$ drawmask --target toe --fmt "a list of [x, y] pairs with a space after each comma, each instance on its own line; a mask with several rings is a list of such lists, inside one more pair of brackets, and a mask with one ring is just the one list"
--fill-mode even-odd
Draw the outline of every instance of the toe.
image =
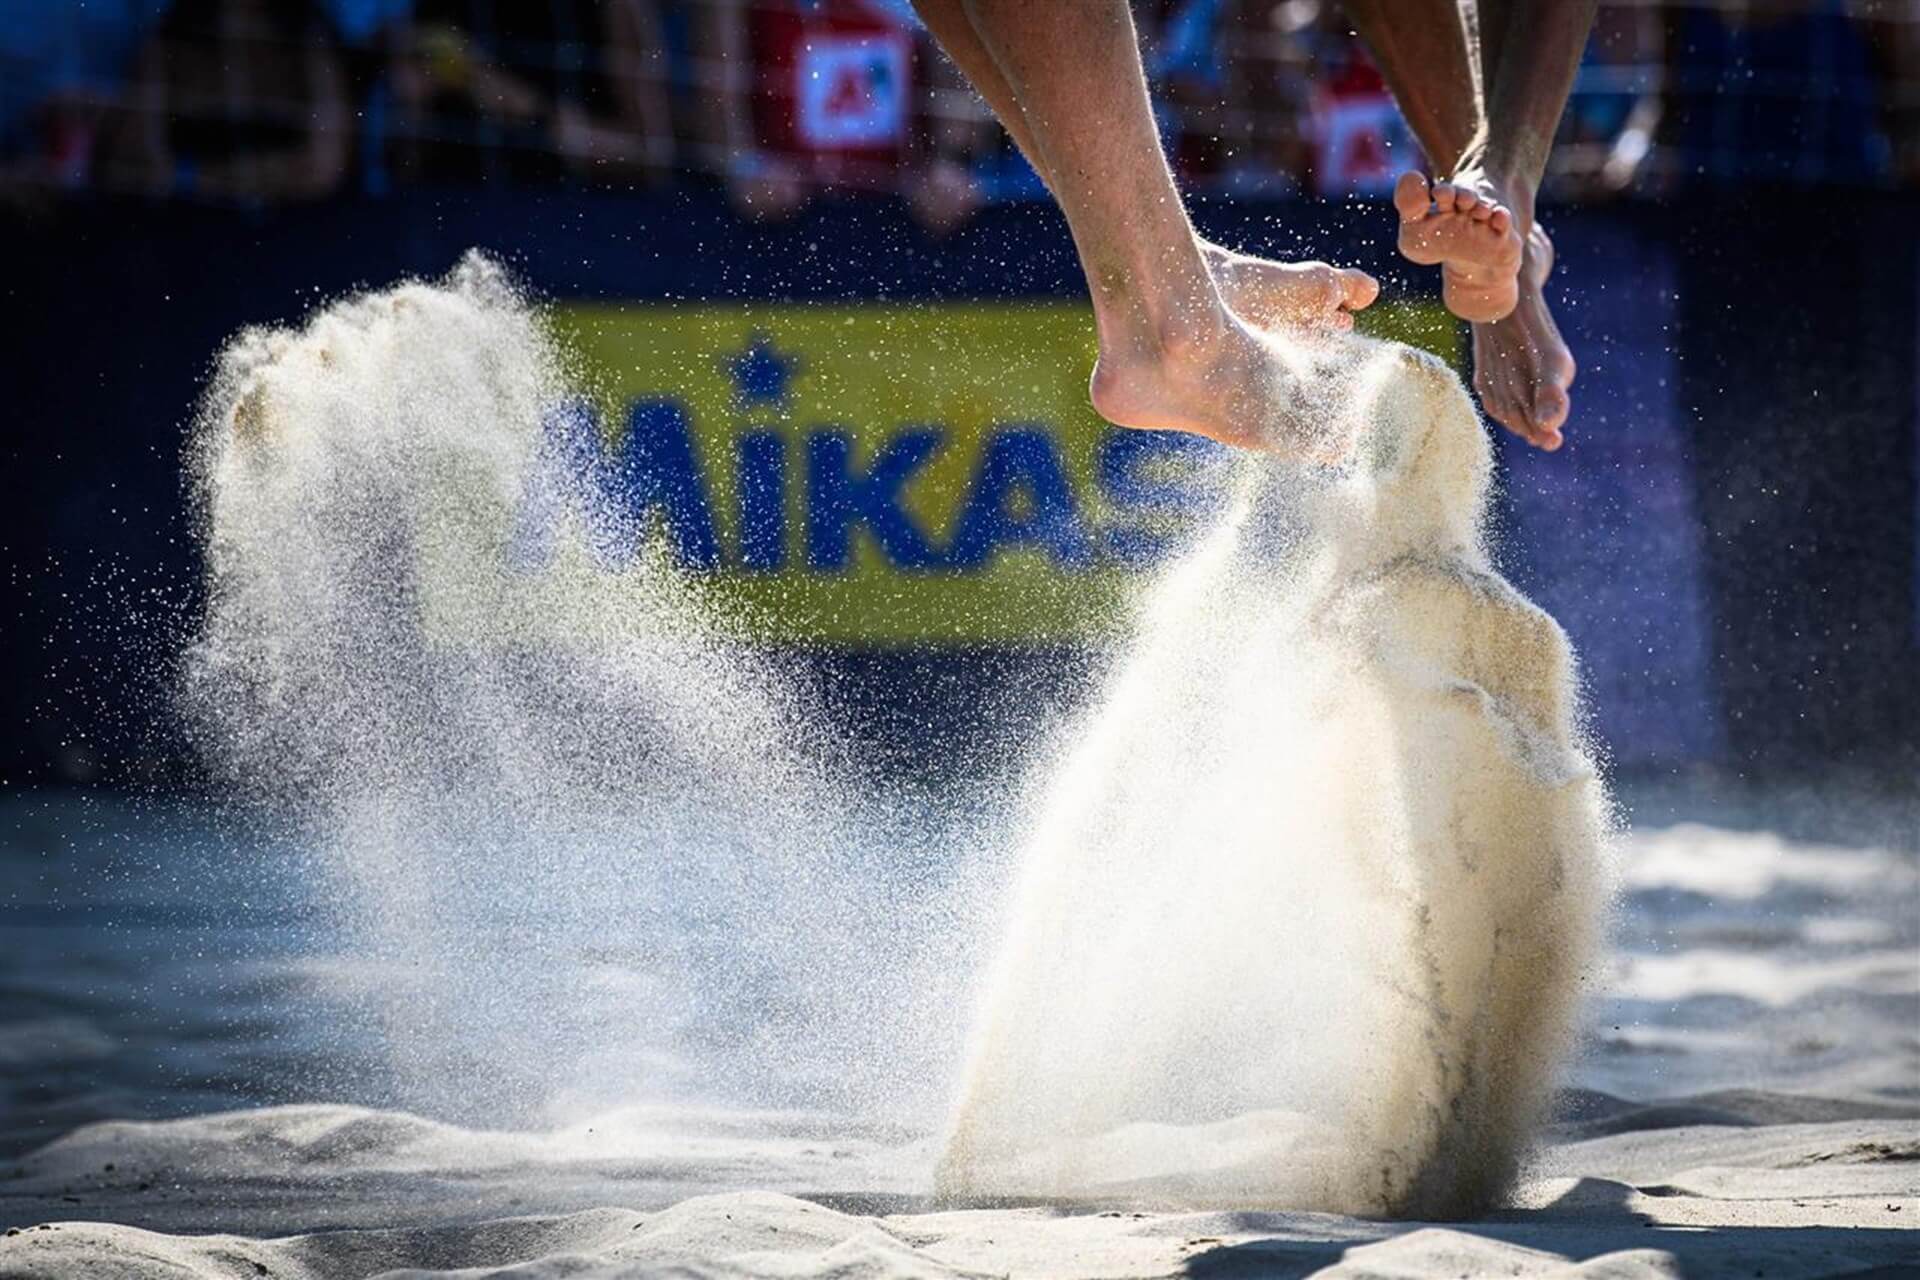
[[1489, 368], [1477, 359], [1473, 380], [1474, 389], [1481, 402], [1484, 413], [1503, 426], [1508, 426], [1503, 410], [1499, 386]]
[[1504, 235], [1511, 229], [1511, 213], [1503, 207], [1494, 206], [1491, 210], [1489, 217], [1489, 223], [1496, 231]]
[[1565, 389], [1552, 383], [1547, 383], [1536, 390], [1533, 399], [1532, 425], [1539, 434], [1558, 436], [1569, 415], [1570, 409], [1570, 397]]
[[1442, 182], [1433, 184], [1432, 193], [1434, 208], [1441, 213], [1449, 213], [1454, 211], [1461, 190], [1448, 183]]
[[1331, 266], [1317, 264], [1312, 269], [1312, 295], [1316, 310], [1327, 312], [1338, 310], [1344, 303], [1344, 291], [1340, 272]]
[[1515, 396], [1509, 379], [1483, 368], [1478, 368], [1475, 373], [1474, 385], [1480, 399], [1484, 413], [1506, 430], [1530, 442], [1534, 442], [1534, 434]]
[[1483, 408], [1489, 417], [1510, 433], [1530, 442], [1533, 438], [1532, 433], [1523, 415], [1517, 412], [1515, 405], [1497, 396], [1491, 397], [1483, 397]]
[[1416, 221], [1426, 216], [1431, 203], [1431, 196], [1426, 179], [1421, 173], [1411, 171], [1401, 175], [1395, 186], [1393, 199], [1402, 221]]
[[1359, 311], [1369, 306], [1378, 298], [1380, 287], [1377, 280], [1366, 272], [1356, 269], [1345, 269], [1339, 272], [1339, 280], [1344, 296], [1344, 305], [1348, 311]]

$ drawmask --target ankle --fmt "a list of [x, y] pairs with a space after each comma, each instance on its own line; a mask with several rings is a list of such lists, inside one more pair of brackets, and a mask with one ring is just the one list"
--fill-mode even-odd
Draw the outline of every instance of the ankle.
[[1178, 364], [1215, 345], [1228, 325], [1226, 308], [1209, 280], [1209, 287], [1196, 296], [1161, 301], [1157, 307], [1136, 306], [1106, 310], [1096, 306], [1096, 326], [1103, 358], [1130, 364]]
[[1106, 255], [1082, 256], [1104, 346], [1110, 336], [1125, 345], [1153, 348], [1164, 339], [1177, 339], [1181, 330], [1221, 305], [1215, 280], [1212, 248], [1189, 227], [1183, 225]]
[[1515, 168], [1489, 160], [1478, 172], [1513, 213], [1519, 224], [1523, 239], [1530, 232], [1534, 221], [1537, 198], [1534, 184], [1519, 175]]
[[1487, 162], [1487, 140], [1483, 130], [1464, 148], [1453, 164], [1450, 176], [1455, 175], [1484, 173]]

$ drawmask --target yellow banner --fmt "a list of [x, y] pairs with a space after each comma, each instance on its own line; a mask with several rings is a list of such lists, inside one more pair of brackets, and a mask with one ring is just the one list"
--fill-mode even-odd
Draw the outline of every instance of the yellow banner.
[[[590, 398], [553, 416], [548, 437], [558, 465], [583, 481], [548, 502], [583, 501], [598, 524], [594, 539], [602, 567], [616, 573], [656, 539], [774, 641], [866, 645], [1047, 643], [1088, 637], [1112, 617], [1116, 601], [1215, 499], [1218, 450], [1186, 435], [1115, 430], [1090, 410], [1085, 385], [1096, 352], [1090, 314], [1084, 305], [1061, 303], [871, 303], [850, 305], [748, 304], [557, 306], [552, 323]], [[1435, 302], [1375, 306], [1362, 328], [1459, 358], [1459, 329]]]

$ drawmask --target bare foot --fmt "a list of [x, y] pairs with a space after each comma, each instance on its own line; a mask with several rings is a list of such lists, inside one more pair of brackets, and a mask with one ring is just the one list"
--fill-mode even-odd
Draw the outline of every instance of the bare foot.
[[1405, 258], [1422, 265], [1442, 265], [1443, 298], [1450, 312], [1474, 323], [1495, 321], [1513, 312], [1518, 300], [1518, 274], [1524, 250], [1524, 228], [1512, 209], [1495, 197], [1492, 185], [1476, 175], [1464, 174], [1449, 182], [1429, 183], [1423, 175], [1410, 171], [1398, 180], [1393, 198], [1401, 220], [1398, 245]]
[[1326, 416], [1311, 412], [1302, 384], [1275, 344], [1215, 297], [1197, 315], [1147, 332], [1115, 336], [1116, 331], [1102, 326], [1101, 352], [1092, 376], [1090, 394], [1095, 409], [1115, 425], [1139, 429], [1187, 431], [1236, 447], [1272, 452], [1301, 460], [1333, 462], [1341, 456], [1340, 442], [1323, 438], [1319, 429]]
[[1529, 235], [1515, 310], [1501, 320], [1473, 325], [1474, 382], [1487, 415], [1541, 450], [1557, 450], [1563, 443], [1562, 429], [1570, 410], [1569, 389], [1578, 369], [1544, 301], [1544, 287], [1553, 266], [1553, 248], [1544, 231], [1535, 223]]
[[1203, 255], [1224, 300], [1235, 313], [1256, 327], [1331, 327], [1337, 329], [1352, 329], [1353, 313], [1369, 306], [1378, 297], [1379, 285], [1373, 277], [1358, 269], [1336, 268], [1321, 262], [1282, 263], [1236, 252], [1202, 240]]

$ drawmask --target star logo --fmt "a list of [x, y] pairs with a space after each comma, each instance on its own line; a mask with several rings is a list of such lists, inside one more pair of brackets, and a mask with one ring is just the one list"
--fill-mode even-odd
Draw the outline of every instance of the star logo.
[[799, 357], [781, 355], [777, 352], [770, 337], [765, 332], [757, 331], [751, 336], [747, 348], [727, 360], [728, 371], [734, 383], [736, 404], [745, 409], [764, 404], [780, 407], [787, 395], [790, 381], [801, 373]]

